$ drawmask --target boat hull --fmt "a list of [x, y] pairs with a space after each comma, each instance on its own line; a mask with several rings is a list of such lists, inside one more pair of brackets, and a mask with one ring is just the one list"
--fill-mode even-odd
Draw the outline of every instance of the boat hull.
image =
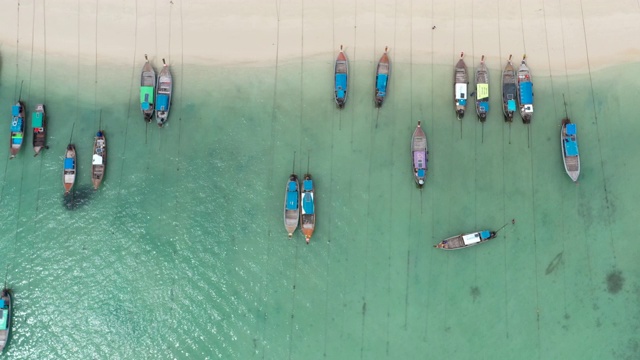
[[285, 188], [284, 209], [284, 225], [290, 239], [291, 239], [298, 225], [300, 216], [299, 200], [300, 191], [298, 179], [297, 175], [291, 174]]
[[345, 106], [347, 100], [348, 80], [348, 62], [346, 57], [343, 51], [340, 51], [335, 63], [334, 80], [334, 95], [336, 106], [341, 109]]
[[103, 180], [106, 171], [107, 155], [107, 148], [106, 139], [105, 135], [104, 130], [100, 130], [97, 135], [94, 139], [94, 143], [92, 161], [92, 183], [95, 190], [97, 190], [101, 184]]
[[65, 195], [70, 193], [74, 185], [76, 177], [76, 172], [77, 166], [75, 144], [69, 144], [65, 152], [63, 172], [62, 180], [65, 191]]
[[463, 118], [465, 114], [468, 98], [468, 74], [466, 65], [464, 61], [461, 57], [455, 66], [454, 77], [454, 99], [455, 109], [456, 115], [459, 120]]
[[390, 64], [388, 56], [386, 49], [378, 63], [376, 72], [375, 93], [374, 99], [376, 107], [381, 107], [387, 95], [388, 84], [390, 73]]
[[141, 112], [142, 110], [143, 117], [146, 122], [150, 122], [153, 118], [155, 107], [156, 74], [148, 60], [147, 60], [142, 69], [141, 75], [140, 96]]
[[503, 113], [505, 121], [512, 122], [517, 108], [517, 78], [516, 73], [511, 61], [509, 60], [502, 73], [502, 85]]
[[24, 138], [25, 124], [25, 113], [24, 106], [21, 101], [19, 101], [12, 106], [12, 119], [10, 133], [10, 159], [13, 159], [19, 152], [21, 148]]
[[6, 329], [0, 330], [0, 355], [7, 346], [10, 338], [13, 313], [13, 295], [11, 290], [5, 287], [0, 294], [0, 298], [4, 301], [5, 305], [0, 311], [3, 311], [3, 318], [4, 316], [4, 311], [6, 311]]
[[[580, 158], [577, 143], [577, 134], [567, 134], [567, 126], [573, 123], [567, 118], [562, 120], [560, 136], [562, 156], [564, 167], [566, 172], [573, 182], [577, 182], [580, 174]], [[568, 155], [568, 149], [576, 152]]]
[[426, 178], [426, 172], [428, 168], [428, 149], [426, 135], [421, 127], [421, 123], [419, 122], [412, 136], [411, 145], [411, 155], [415, 182], [420, 188], [424, 185]]
[[480, 65], [476, 71], [476, 112], [479, 120], [482, 122], [486, 121], [489, 109], [489, 73], [484, 61], [481, 61]]
[[44, 104], [38, 104], [32, 117], [33, 137], [33, 142], [34, 156], [38, 156], [42, 149], [46, 147], [46, 132], [47, 128], [45, 107]]
[[450, 237], [433, 246], [436, 248], [444, 250], [456, 250], [473, 246], [484, 243], [490, 240], [495, 238], [498, 232], [485, 230], [483, 231], [466, 234], [462, 234]]
[[315, 202], [313, 181], [311, 175], [305, 173], [301, 192], [300, 209], [301, 207], [300, 226], [301, 230], [308, 245], [315, 229], [316, 218], [315, 213]]
[[163, 127], [168, 120], [172, 93], [172, 76], [168, 65], [165, 64], [161, 72], [159, 73], [158, 78], [156, 92], [156, 121], [159, 127]]

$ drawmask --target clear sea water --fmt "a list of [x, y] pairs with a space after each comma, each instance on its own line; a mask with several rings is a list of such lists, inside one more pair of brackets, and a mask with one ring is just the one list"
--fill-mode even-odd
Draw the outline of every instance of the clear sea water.
[[[380, 111], [373, 108], [373, 73], [378, 56], [352, 55], [349, 99], [345, 110], [336, 110], [332, 97], [333, 53], [273, 64], [213, 67], [172, 62], [176, 91], [167, 128], [144, 124], [137, 100], [141, 56], [127, 66], [89, 61], [80, 66], [49, 54], [45, 76], [44, 57], [22, 51], [18, 57], [4, 50], [0, 75], [0, 113], [6, 120], [1, 132], [9, 132], [10, 108], [20, 91], [30, 113], [39, 101], [47, 104], [49, 124], [48, 150], [34, 159], [29, 137], [18, 158], [8, 161], [7, 142], [0, 150], [0, 267], [15, 295], [14, 334], [4, 357], [14, 359], [634, 359], [640, 357], [640, 294], [636, 206], [640, 200], [637, 104], [638, 63], [613, 67], [581, 75], [554, 77], [537, 72], [533, 61], [536, 112], [530, 127], [517, 120], [510, 126], [502, 120], [499, 95], [500, 64], [491, 64], [491, 113], [484, 127], [476, 120], [472, 108], [461, 122], [454, 117], [450, 66], [393, 62], [388, 98]], [[317, 229], [308, 247], [300, 233], [288, 241], [282, 220], [283, 190], [292, 168], [300, 175], [309, 169], [316, 181]], [[559, 124], [564, 112], [562, 93], [566, 97], [568, 114], [578, 126], [582, 168], [579, 184], [572, 183], [564, 171], [560, 155]], [[431, 148], [427, 185], [420, 192], [413, 183], [409, 150], [410, 137], [418, 120], [422, 121]], [[107, 174], [100, 191], [92, 191], [89, 170], [93, 137], [100, 124], [106, 131], [109, 155]], [[431, 248], [441, 239], [464, 232], [501, 228], [498, 238], [483, 245], [451, 253]], [[63, 198], [62, 157], [69, 139], [77, 145], [79, 174], [72, 198]]]

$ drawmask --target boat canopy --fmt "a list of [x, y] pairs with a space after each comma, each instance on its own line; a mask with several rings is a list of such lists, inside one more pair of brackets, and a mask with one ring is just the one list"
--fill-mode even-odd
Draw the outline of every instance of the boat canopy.
[[458, 100], [463, 99], [467, 99], [467, 84], [465, 83], [456, 83], [455, 86], [455, 99]]
[[480, 101], [478, 104], [479, 111], [482, 112], [488, 112], [489, 110], [489, 102], [487, 101]]
[[418, 177], [424, 177], [425, 175], [425, 169], [418, 169], [417, 174]]
[[94, 154], [92, 158], [92, 165], [102, 165], [103, 163], [103, 157], [97, 154]]
[[347, 88], [347, 74], [341, 73], [335, 75], [335, 86], [336, 90], [346, 90]]
[[11, 124], [11, 132], [22, 132], [23, 120], [21, 117], [14, 117]]
[[387, 84], [388, 76], [387, 74], [379, 74], [377, 77], [376, 83], [376, 87], [379, 96], [385, 96]]
[[303, 190], [306, 191], [312, 191], [313, 189], [313, 181], [310, 179], [303, 181]]
[[425, 152], [423, 151], [415, 151], [413, 152], [414, 158], [414, 167], [417, 169], [426, 168], [426, 164], [425, 166], [426, 161]]
[[489, 85], [484, 83], [480, 83], [482, 84], [477, 84], [477, 99], [484, 99], [489, 97]]
[[12, 116], [16, 117], [20, 116], [21, 108], [21, 106], [17, 105], [13, 105], [12, 108]]
[[568, 125], [567, 123], [565, 130], [567, 135], [576, 135], [576, 129], [577, 131], [576, 124], [570, 123]]
[[490, 231], [484, 230], [485, 231], [481, 231], [480, 235], [483, 240], [489, 239], [491, 236], [491, 235]]
[[507, 107], [508, 111], [516, 111], [516, 101], [512, 99], [511, 99], [507, 101]]
[[157, 110], [160, 111], [168, 111], [169, 109], [169, 96], [165, 94], [159, 94], [157, 97]]
[[533, 85], [531, 82], [527, 81], [528, 82], [521, 82], [520, 85], [520, 103], [523, 104], [532, 104], [533, 102], [533, 93], [532, 89]]
[[35, 128], [39, 128], [43, 127], [43, 113], [39, 112], [35, 112], [32, 117], [32, 127]]
[[21, 133], [17, 133], [19, 134], [16, 134], [11, 137], [12, 143], [13, 144], [18, 145], [22, 144], [23, 136]]
[[5, 307], [5, 300], [1, 298], [0, 299], [0, 309], [4, 309]]
[[463, 235], [463, 241], [465, 245], [470, 245], [478, 243], [481, 241], [480, 234], [481, 233], [475, 233], [471, 234]]
[[579, 155], [577, 143], [576, 141], [569, 139], [565, 139], [564, 145], [565, 147], [565, 152], [567, 156], [577, 156]]
[[67, 170], [71, 170], [75, 168], [75, 162], [73, 158], [65, 158], [64, 163], [64, 169]]
[[297, 210], [298, 208], [298, 195], [297, 182], [293, 181], [289, 181], [288, 183], [286, 199], [286, 209], [289, 210]]
[[0, 330], [7, 330], [8, 320], [8, 310], [4, 309], [1, 311], [0, 324]]
[[303, 192], [302, 203], [302, 213], [311, 215], [314, 214], [314, 207], [313, 194], [309, 192], [305, 192], [304, 194]]

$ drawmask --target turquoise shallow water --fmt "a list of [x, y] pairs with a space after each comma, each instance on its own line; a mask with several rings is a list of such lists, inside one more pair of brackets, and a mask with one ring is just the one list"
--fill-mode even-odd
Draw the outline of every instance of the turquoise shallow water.
[[[378, 112], [372, 102], [374, 61], [352, 60], [349, 101], [343, 111], [336, 110], [332, 98], [332, 57], [313, 57], [267, 66], [224, 67], [184, 66], [174, 60], [175, 97], [168, 127], [145, 126], [137, 105], [137, 84], [142, 58], [129, 67], [105, 63], [81, 67], [50, 56], [45, 77], [42, 57], [24, 55], [17, 70], [9, 65], [16, 54], [3, 54], [0, 99], [8, 132], [9, 112], [20, 87], [28, 109], [45, 100], [49, 115], [49, 151], [34, 159], [29, 145], [11, 162], [5, 145], [0, 148], [0, 246], [0, 268], [5, 270], [16, 299], [14, 333], [5, 357], [19, 359], [99, 358], [346, 359], [478, 358], [519, 359], [638, 358], [639, 283], [634, 208], [640, 197], [636, 180], [640, 172], [633, 90], [640, 71], [637, 64], [609, 68], [587, 75], [554, 78], [534, 73], [536, 114], [529, 129], [518, 120], [510, 126], [503, 122], [499, 109], [497, 65], [492, 70], [492, 110], [484, 129], [470, 111], [461, 123], [455, 120], [450, 85], [452, 67], [393, 63], [388, 99]], [[317, 183], [318, 226], [308, 247], [299, 233], [289, 242], [282, 224], [283, 188], [293, 165], [299, 175], [309, 168]], [[583, 168], [578, 186], [572, 183], [561, 165], [558, 124], [564, 113], [562, 94], [567, 98], [569, 116], [577, 123]], [[421, 192], [414, 187], [410, 168], [409, 141], [417, 120], [422, 120], [429, 141], [430, 161], [427, 184]], [[98, 193], [90, 190], [89, 161], [93, 136], [101, 121], [106, 131], [110, 154], [106, 179]], [[509, 223], [495, 241], [458, 252], [439, 252], [431, 246], [450, 235], [485, 228], [495, 229]], [[79, 174], [73, 199], [62, 199], [62, 154], [70, 137], [78, 148]]]

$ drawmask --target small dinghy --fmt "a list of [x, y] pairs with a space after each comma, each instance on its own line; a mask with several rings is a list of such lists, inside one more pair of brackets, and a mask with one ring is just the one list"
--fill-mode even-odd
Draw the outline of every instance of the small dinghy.
[[458, 61], [455, 66], [454, 79], [454, 93], [455, 107], [456, 113], [458, 120], [461, 120], [464, 116], [466, 108], [468, 95], [467, 91], [468, 85], [468, 74], [466, 65], [463, 59], [464, 55], [464, 52], [462, 52]]
[[335, 81], [334, 85], [335, 89], [335, 100], [337, 107], [341, 109], [345, 106], [347, 99], [348, 75], [348, 62], [341, 44], [340, 51], [337, 57], [335, 64]]
[[33, 141], [34, 157], [40, 153], [43, 148], [46, 148], [46, 119], [45, 108], [44, 104], [38, 104], [35, 109], [35, 111], [32, 115]]
[[425, 182], [428, 160], [428, 152], [426, 135], [425, 134], [421, 127], [421, 122], [418, 120], [418, 124], [412, 135], [411, 146], [411, 152], [413, 168], [414, 178], [416, 183], [419, 187], [423, 186]]
[[380, 59], [378, 63], [376, 74], [375, 97], [375, 103], [376, 107], [381, 107], [385, 98], [387, 94], [387, 90], [390, 72], [390, 64], [388, 56], [388, 47], [385, 47], [384, 53]]

